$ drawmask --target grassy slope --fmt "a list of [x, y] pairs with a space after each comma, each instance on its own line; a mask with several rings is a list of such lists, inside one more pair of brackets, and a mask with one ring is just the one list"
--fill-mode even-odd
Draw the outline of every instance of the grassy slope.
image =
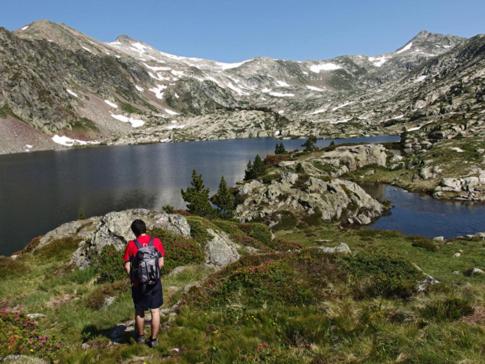
[[[156, 232], [164, 237], [174, 265], [191, 264], [191, 268], [177, 275], [163, 277], [167, 307], [183, 296], [184, 303], [177, 317], [164, 327], [157, 350], [127, 342], [113, 346], [107, 336], [114, 326], [131, 318], [132, 310], [126, 279], [103, 283], [95, 282], [96, 270], [80, 271], [69, 266], [68, 261], [76, 241], [62, 241], [35, 254], [26, 254], [15, 261], [1, 258], [0, 267], [3, 279], [0, 283], [1, 306], [16, 309], [24, 313], [40, 312], [48, 315], [33, 322], [20, 314], [12, 320], [12, 314], [2, 313], [0, 325], [1, 354], [18, 351], [57, 359], [61, 362], [161, 362], [261, 362], [290, 363], [363, 362], [367, 363], [400, 361], [412, 363], [455, 362], [465, 359], [478, 364], [485, 353], [485, 322], [475, 322], [469, 311], [471, 306], [478, 312], [485, 310], [485, 280], [484, 276], [466, 277], [461, 272], [485, 262], [484, 241], [455, 241], [448, 244], [404, 237], [396, 233], [385, 233], [366, 230], [342, 230], [335, 225], [301, 226], [291, 231], [279, 231], [272, 242], [266, 228], [259, 224], [240, 224], [221, 220], [209, 221], [196, 217], [190, 219], [194, 232], [194, 239], [183, 239], [161, 231]], [[244, 256], [242, 260], [215, 274], [202, 267], [198, 250], [203, 248], [206, 238], [204, 228], [218, 225], [240, 244], [261, 249], [262, 254]], [[329, 245], [343, 241], [351, 247], [353, 254], [350, 258], [324, 256], [312, 247], [321, 243]], [[441, 281], [426, 294], [412, 293], [415, 282], [423, 276], [412, 263]], [[179, 288], [208, 276], [204, 284], [184, 294]], [[102, 306], [106, 295], [117, 297], [109, 307]], [[453, 254], [461, 249], [462, 256], [454, 259]], [[287, 250], [299, 246], [303, 249]]]

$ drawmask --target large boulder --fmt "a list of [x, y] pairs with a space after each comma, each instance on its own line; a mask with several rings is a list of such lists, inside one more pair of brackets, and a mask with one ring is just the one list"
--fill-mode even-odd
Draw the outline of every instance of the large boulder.
[[240, 256], [237, 250], [237, 246], [224, 232], [208, 229], [207, 231], [213, 238], [207, 242], [205, 248], [206, 264], [219, 268], [227, 265], [233, 262], [238, 260]]
[[85, 267], [90, 264], [92, 256], [98, 254], [108, 245], [112, 245], [118, 250], [122, 250], [128, 241], [134, 238], [130, 228], [132, 221], [136, 219], [142, 219], [146, 224], [149, 230], [158, 228], [166, 230], [178, 235], [189, 237], [191, 232], [189, 224], [185, 217], [178, 215], [144, 209], [132, 209], [122, 211], [112, 212], [100, 217], [94, 217], [87, 219], [70, 222], [62, 225], [46, 234], [39, 239], [39, 243], [32, 247], [32, 251], [41, 248], [59, 239], [71, 238], [80, 240], [78, 248], [74, 253], [72, 259], [72, 263], [79, 267]]

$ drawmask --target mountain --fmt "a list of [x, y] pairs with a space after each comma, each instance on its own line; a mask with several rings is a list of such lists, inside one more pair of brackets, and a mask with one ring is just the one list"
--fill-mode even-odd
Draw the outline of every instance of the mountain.
[[[162, 52], [143, 42], [122, 35], [110, 43], [99, 42], [66, 25], [41, 20], [13, 32], [0, 28], [0, 148], [1, 153], [46, 149], [93, 143], [119, 144], [181, 140], [194, 140], [276, 135], [289, 137], [306, 135], [337, 136], [400, 132], [402, 128], [416, 127], [416, 121], [430, 116], [427, 104], [442, 117], [466, 105], [478, 103], [476, 87], [482, 90], [484, 61], [482, 49], [485, 43], [483, 35], [468, 39], [422, 31], [396, 51], [376, 56], [344, 56], [318, 61], [295, 61], [258, 58], [232, 63], [177, 56]], [[449, 103], [448, 88], [461, 82], [463, 92], [460, 101]]]

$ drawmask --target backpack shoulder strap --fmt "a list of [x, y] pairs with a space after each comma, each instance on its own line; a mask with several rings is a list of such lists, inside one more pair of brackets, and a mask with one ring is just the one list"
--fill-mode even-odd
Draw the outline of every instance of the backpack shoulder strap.
[[154, 239], [156, 238], [152, 237], [151, 237], [148, 245], [150, 246], [154, 246]]
[[138, 239], [135, 239], [134, 242], [137, 248], [140, 249], [142, 248], [142, 246], [139, 242]]

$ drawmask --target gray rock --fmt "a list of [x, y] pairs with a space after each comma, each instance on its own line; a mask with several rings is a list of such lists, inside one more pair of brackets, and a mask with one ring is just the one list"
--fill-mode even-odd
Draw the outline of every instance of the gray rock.
[[444, 236], [437, 236], [433, 238], [433, 241], [442, 242], [445, 240]]
[[90, 240], [86, 239], [84, 243], [82, 243], [74, 254], [72, 260], [73, 263], [80, 267], [84, 267], [90, 264], [90, 257], [94, 254], [99, 254], [105, 246], [112, 245], [118, 250], [122, 250], [128, 241], [133, 239], [134, 236], [130, 228], [132, 222], [136, 219], [142, 219], [146, 224], [148, 229], [161, 228], [186, 237], [190, 236], [190, 227], [185, 217], [177, 215], [143, 209], [133, 209], [116, 212], [112, 212], [107, 214], [101, 218]]
[[9, 355], [1, 359], [2, 363], [15, 364], [48, 364], [48, 362], [42, 359], [36, 357], [24, 355]]
[[349, 246], [345, 243], [342, 242], [337, 245], [338, 246], [332, 247], [320, 246], [319, 248], [323, 253], [330, 254], [345, 254], [343, 255], [351, 254], [351, 250]]
[[236, 244], [230, 240], [228, 236], [223, 232], [217, 231], [217, 232], [211, 229], [206, 230], [212, 237], [212, 239], [206, 243], [205, 250], [206, 258], [206, 262], [208, 265], [212, 265], [216, 267], [222, 267], [231, 263], [239, 259], [240, 257], [239, 253], [238, 253]]
[[433, 285], [440, 283], [440, 282], [430, 275], [428, 274], [426, 274], [426, 276], [424, 280], [418, 283], [417, 287], [416, 288], [418, 292], [423, 292], [427, 291], [430, 286]]
[[33, 320], [46, 317], [46, 315], [41, 313], [30, 313], [25, 316], [29, 318], [30, 319], [35, 319]]
[[478, 268], [475, 267], [470, 270], [470, 274], [469, 274], [470, 276], [483, 275], [485, 274], [485, 271], [479, 268]]

